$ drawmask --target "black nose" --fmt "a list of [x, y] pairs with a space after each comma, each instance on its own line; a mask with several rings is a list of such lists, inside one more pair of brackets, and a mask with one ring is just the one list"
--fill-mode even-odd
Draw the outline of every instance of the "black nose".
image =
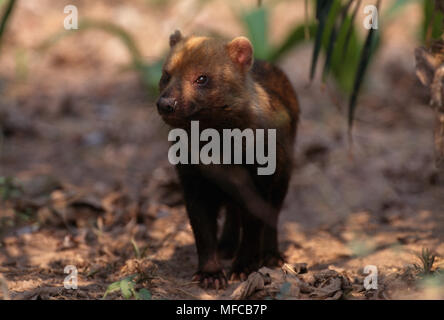
[[175, 108], [176, 100], [173, 98], [160, 97], [157, 102], [157, 104], [158, 112], [161, 114], [167, 114], [173, 112]]

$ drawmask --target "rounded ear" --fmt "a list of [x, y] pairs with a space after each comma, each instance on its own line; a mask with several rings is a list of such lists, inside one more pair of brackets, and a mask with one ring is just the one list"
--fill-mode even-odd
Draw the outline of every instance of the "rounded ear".
[[177, 30], [172, 34], [170, 35], [169, 42], [171, 48], [175, 46], [176, 44], [182, 40], [182, 35], [180, 31], [178, 30]]
[[246, 37], [240, 36], [242, 37], [237, 37], [232, 40], [227, 46], [229, 55], [232, 61], [241, 67], [241, 70], [246, 71], [252, 66], [253, 62], [253, 48], [251, 42]]

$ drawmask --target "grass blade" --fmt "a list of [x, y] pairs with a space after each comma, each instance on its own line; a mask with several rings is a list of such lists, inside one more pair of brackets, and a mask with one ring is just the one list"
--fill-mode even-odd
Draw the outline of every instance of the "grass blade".
[[341, 12], [339, 16], [336, 20], [331, 32], [329, 41], [328, 46], [326, 52], [326, 58], [323, 70], [323, 82], [325, 82], [327, 76], [330, 70], [332, 57], [333, 57], [333, 52], [335, 49], [337, 37], [339, 32], [343, 29], [349, 9], [351, 5], [354, 0], [348, 0], [347, 4], [342, 7]]
[[64, 30], [53, 35], [41, 43], [38, 49], [42, 51], [46, 50], [67, 36], [78, 34], [78, 32], [82, 32], [90, 30], [100, 30], [118, 38], [127, 49], [131, 57], [131, 65], [140, 75], [142, 81], [153, 95], [157, 94], [157, 85], [161, 75], [163, 62], [161, 58], [151, 64], [148, 64], [143, 61], [142, 56], [132, 36], [123, 28], [111, 22], [98, 20], [84, 20], [79, 23], [79, 30]]
[[308, 0], [305, 0], [304, 9], [304, 25], [305, 23], [304, 32], [305, 40], [309, 40], [310, 36], [309, 25], [309, 21], [308, 4]]
[[[368, 66], [373, 52], [375, 47], [375, 37], [377, 33], [376, 29], [371, 28], [368, 33], [361, 55], [357, 71], [355, 77], [354, 85], [352, 93], [350, 98], [349, 105], [348, 118], [349, 132], [351, 132], [355, 111], [357, 103], [357, 98]], [[378, 0], [376, 7], [377, 7], [379, 11], [380, 4], [380, 0]]]
[[129, 52], [132, 58], [132, 62], [135, 67], [139, 67], [142, 63], [142, 57], [140, 52], [134, 40], [130, 34], [125, 30], [121, 27], [113, 23], [107, 21], [95, 20], [84, 20], [79, 23], [79, 30], [65, 30], [61, 32], [57, 33], [46, 40], [39, 46], [39, 50], [45, 50], [56, 43], [60, 40], [66, 36], [75, 34], [79, 32], [90, 30], [101, 30], [117, 37], [125, 46]]
[[313, 80], [316, 69], [317, 62], [322, 44], [322, 40], [323, 38], [325, 26], [331, 9], [332, 8], [333, 0], [316, 0], [316, 18], [318, 22], [318, 26], [316, 34], [315, 42], [314, 46], [311, 66], [310, 73], [310, 80]]
[[358, 10], [359, 10], [361, 3], [362, 0], [358, 0], [351, 18], [351, 22], [347, 31], [347, 33], [344, 46], [343, 49], [343, 54], [342, 59], [345, 60], [348, 51], [349, 45], [353, 30], [354, 22], [356, 18]]
[[[307, 40], [305, 35], [306, 33], [305, 28], [306, 30], [306, 25], [301, 25], [294, 28], [279, 47], [273, 49], [269, 55], [268, 60], [272, 62], [275, 62], [281, 58], [285, 54], [294, 47], [299, 44]], [[316, 24], [312, 24], [308, 26], [309, 32], [313, 34], [316, 30]]]
[[268, 28], [267, 17], [267, 13], [268, 13], [264, 7], [260, 7], [253, 10], [249, 12], [243, 16], [243, 20], [247, 28], [248, 34], [254, 48], [254, 54], [256, 58], [263, 59], [267, 58], [269, 48], [268, 44], [267, 33]]
[[136, 259], [140, 259], [141, 257], [140, 249], [139, 248], [134, 238], [131, 238], [131, 244], [132, 244]]
[[16, 3], [16, 0], [10, 0], [7, 5], [0, 21], [0, 45], [6, 29], [7, 23], [9, 19], [10, 18], [14, 7]]
[[440, 38], [444, 29], [444, 12], [440, 12], [440, 2], [436, 1], [434, 5], [432, 0], [424, 0], [423, 11], [423, 24], [422, 37], [426, 44], [430, 45], [432, 41]]

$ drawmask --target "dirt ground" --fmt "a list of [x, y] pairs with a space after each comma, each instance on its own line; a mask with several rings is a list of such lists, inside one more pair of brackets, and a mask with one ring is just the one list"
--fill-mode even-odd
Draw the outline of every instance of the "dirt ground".
[[[213, 1], [199, 8], [199, 1], [59, 1], [19, 1], [0, 55], [0, 217], [0, 297], [15, 299], [101, 299], [111, 283], [136, 274], [135, 290], [147, 289], [153, 299], [230, 299], [235, 298], [324, 299], [444, 299], [444, 282], [442, 274], [444, 251], [444, 174], [434, 167], [433, 142], [434, 112], [427, 106], [428, 94], [415, 78], [413, 49], [418, 45], [414, 29], [420, 21], [417, 7], [411, 6], [393, 22], [387, 23], [383, 47], [371, 67], [365, 92], [361, 96], [351, 144], [348, 138], [346, 122], [346, 100], [339, 95], [333, 83], [308, 85], [308, 68], [311, 56], [311, 44], [297, 47], [280, 62], [298, 92], [302, 111], [295, 154], [295, 169], [279, 225], [279, 246], [289, 262], [283, 270], [266, 270], [254, 275], [265, 281], [247, 280], [255, 289], [249, 291], [239, 282], [230, 283], [226, 290], [204, 290], [190, 280], [198, 265], [194, 242], [175, 173], [167, 159], [167, 126], [163, 124], [154, 107], [155, 96], [149, 94], [134, 71], [128, 71], [129, 56], [118, 40], [100, 31], [91, 31], [65, 38], [43, 54], [36, 49], [40, 43], [63, 28], [63, 6], [76, 3], [81, 16], [110, 20], [124, 27], [133, 35], [147, 61], [160, 56], [167, 47], [168, 34], [178, 27], [185, 33], [216, 30], [230, 37], [244, 33], [243, 27], [236, 18], [226, 1]], [[272, 9], [270, 39], [275, 43], [282, 39], [292, 24], [303, 19], [303, 1], [281, 1]], [[78, 269], [78, 290], [63, 289], [64, 267], [72, 264]], [[378, 289], [366, 290], [363, 285], [366, 265], [375, 265], [378, 271]], [[426, 275], [418, 254], [427, 249], [436, 256], [430, 275]], [[121, 291], [108, 294], [107, 299], [123, 299]], [[237, 1], [238, 6], [252, 7], [257, 1]]]

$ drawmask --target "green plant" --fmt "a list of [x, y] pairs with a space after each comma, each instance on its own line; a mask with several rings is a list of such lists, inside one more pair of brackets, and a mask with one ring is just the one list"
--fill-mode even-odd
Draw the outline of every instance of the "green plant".
[[421, 34], [421, 39], [428, 44], [431, 42], [429, 41], [439, 39], [443, 35], [444, 27], [444, 12], [437, 10], [438, 6], [438, 1], [424, 0], [423, 3], [423, 20]]
[[136, 242], [134, 238], [132, 238], [131, 241], [136, 259], [142, 259], [145, 255], [148, 248], [148, 246], [144, 247], [141, 251], [140, 249]]
[[104, 294], [103, 299], [105, 299], [108, 294], [114, 292], [121, 291], [122, 296], [126, 299], [133, 297], [137, 300], [151, 300], [152, 297], [150, 292], [147, 289], [143, 288], [138, 291], [135, 289], [136, 283], [135, 279], [139, 275], [135, 274], [124, 278], [118, 281], [111, 283], [108, 287]]
[[[5, 33], [7, 25], [7, 21], [8, 22], [10, 18], [14, 8], [16, 4], [16, 0], [9, 0], [4, 10], [3, 14], [0, 19], [0, 46], [2, 41], [3, 36]], [[0, 3], [0, 5], [2, 5], [4, 1], [2, 0]]]
[[4, 201], [5, 201], [11, 198], [15, 198], [19, 197], [22, 193], [22, 189], [15, 179], [11, 177], [4, 177], [0, 176], [0, 199]]
[[[369, 36], [365, 40], [359, 38], [354, 23], [357, 12], [360, 7], [361, 1], [349, 0], [345, 1], [337, 0], [320, 0], [312, 2], [316, 9], [315, 19], [311, 20], [306, 17], [305, 23], [294, 26], [283, 41], [275, 47], [269, 45], [267, 38], [267, 29], [268, 9], [264, 7], [256, 8], [242, 16], [247, 32], [255, 50], [255, 58], [276, 62], [292, 49], [309, 39], [309, 35], [314, 35], [314, 45], [309, 77], [313, 80], [321, 51], [325, 53], [325, 60], [322, 73], [322, 82], [326, 81], [327, 77], [331, 74], [343, 92], [351, 94], [349, 112], [349, 118], [352, 118], [356, 103], [356, 97], [361, 85], [368, 64], [379, 43], [378, 39], [375, 35], [374, 29], [370, 29]], [[361, 46], [364, 48], [360, 56]]]
[[264, 7], [260, 7], [244, 13], [241, 17], [246, 26], [248, 32], [249, 38], [253, 45], [255, 57], [261, 59], [268, 60], [272, 48], [268, 42], [268, 11]]
[[158, 59], [152, 63], [148, 63], [144, 61], [136, 43], [131, 35], [123, 28], [113, 23], [105, 21], [85, 19], [79, 22], [79, 28], [76, 30], [65, 30], [57, 33], [51, 36], [47, 39], [39, 46], [39, 50], [43, 52], [47, 50], [59, 41], [67, 36], [78, 34], [79, 32], [83, 32], [91, 30], [100, 30], [118, 38], [127, 49], [131, 57], [131, 68], [139, 73], [141, 79], [144, 84], [153, 95], [157, 93], [158, 80], [160, 79], [163, 59]]
[[[365, 74], [370, 62], [372, 55], [374, 54], [377, 41], [375, 40], [377, 36], [377, 32], [375, 29], [371, 28], [368, 33], [360, 58], [354, 82], [353, 89], [349, 102], [348, 121], [349, 128], [351, 129], [356, 108], [357, 104], [357, 98], [364, 79]], [[378, 0], [377, 4], [377, 8], [381, 7], [380, 6], [380, 0]]]
[[436, 255], [431, 252], [428, 248], [423, 248], [421, 252], [421, 254], [416, 254], [416, 255], [419, 259], [422, 265], [420, 266], [416, 264], [415, 263], [415, 267], [419, 270], [421, 270], [421, 274], [425, 275], [429, 275], [433, 273], [432, 269], [436, 258]]
[[[378, 50], [382, 41], [382, 30], [370, 29], [364, 39], [356, 32], [356, 15], [362, 4], [362, 0], [305, 0], [306, 7], [305, 22], [292, 27], [283, 41], [274, 47], [268, 40], [268, 25], [269, 7], [264, 6], [264, 1], [257, 0], [258, 6], [250, 10], [243, 11], [238, 17], [244, 24], [249, 37], [253, 45], [256, 58], [276, 62], [296, 46], [310, 40], [310, 36], [314, 34], [314, 45], [309, 77], [313, 80], [321, 52], [325, 53], [325, 60], [323, 64], [322, 77], [323, 83], [331, 75], [341, 91], [349, 95], [348, 114], [348, 123], [351, 130], [358, 101], [358, 95], [364, 83], [365, 76], [373, 58]], [[157, 94], [157, 85], [162, 73], [163, 58], [159, 58], [150, 64], [144, 61], [131, 35], [122, 28], [112, 23], [104, 21], [86, 20], [80, 22], [78, 31], [97, 29], [101, 30], [119, 38], [131, 54], [132, 59], [131, 67], [138, 72], [142, 81], [153, 95]], [[421, 1], [424, 5], [423, 39], [440, 37], [443, 30], [443, 15], [433, 7], [433, 0], [397, 0], [379, 17], [379, 24], [388, 23], [409, 4]], [[41, 48], [47, 48], [65, 36], [75, 34], [74, 30], [60, 32], [45, 41]], [[315, 9], [315, 17], [309, 19], [307, 6], [311, 3]], [[382, 1], [378, 0], [377, 9]]]
[[[325, 82], [329, 75], [333, 77], [340, 90], [349, 95], [348, 116], [349, 129], [351, 129], [357, 105], [359, 93], [364, 82], [367, 71], [382, 42], [383, 32], [382, 28], [369, 30], [365, 38], [360, 37], [356, 30], [356, 17], [358, 10], [362, 10], [362, 0], [357, 0], [305, 0], [306, 16], [304, 24], [295, 25], [290, 31], [284, 41], [274, 47], [270, 45], [267, 38], [268, 26], [268, 9], [264, 7], [255, 8], [242, 16], [246, 29], [254, 47], [256, 57], [274, 62], [278, 60], [293, 48], [310, 39], [310, 35], [314, 35], [314, 42], [311, 66], [309, 76], [313, 80], [321, 52], [325, 54], [322, 73], [322, 82]], [[389, 24], [408, 4], [422, 2], [424, 7], [423, 39], [426, 39], [427, 32], [430, 38], [436, 38], [442, 35], [443, 27], [442, 14], [433, 7], [433, 0], [395, 0], [379, 17], [379, 24]], [[309, 19], [307, 6], [311, 3], [315, 9], [315, 17]], [[379, 11], [381, 1], [377, 0], [377, 7]]]

